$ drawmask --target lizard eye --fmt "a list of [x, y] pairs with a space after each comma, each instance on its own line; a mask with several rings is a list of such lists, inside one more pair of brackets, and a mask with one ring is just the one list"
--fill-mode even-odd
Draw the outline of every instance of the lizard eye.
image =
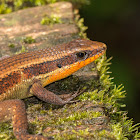
[[60, 68], [62, 67], [61, 64], [57, 64], [57, 67]]
[[86, 52], [79, 52], [76, 54], [79, 59], [86, 59], [88, 55]]

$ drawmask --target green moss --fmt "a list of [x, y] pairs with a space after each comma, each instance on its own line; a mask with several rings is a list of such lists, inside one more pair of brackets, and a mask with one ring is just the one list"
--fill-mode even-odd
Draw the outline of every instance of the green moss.
[[107, 59], [104, 54], [100, 59], [96, 60], [97, 66], [98, 71], [100, 76], [100, 85], [101, 83], [100, 89], [102, 89], [98, 92], [99, 98], [99, 100], [104, 104], [108, 106], [112, 106], [112, 110], [113, 108], [117, 108], [118, 110], [122, 107], [125, 107], [125, 105], [120, 102], [117, 102], [120, 100], [124, 98], [126, 94], [124, 90], [124, 86], [122, 85], [116, 86], [112, 81], [112, 79], [109, 74], [108, 69], [109, 69], [108, 65], [110, 65], [109, 60], [110, 62], [111, 58], [107, 60]]
[[[100, 76], [101, 89], [98, 93], [100, 102], [105, 105], [106, 108], [110, 116], [111, 120], [110, 127], [111, 125], [112, 130], [111, 134], [118, 140], [123, 139], [123, 140], [132, 139], [136, 139], [140, 138], [140, 133], [138, 133], [139, 126], [140, 124], [133, 125], [133, 123], [132, 119], [128, 119], [126, 111], [121, 111], [121, 108], [126, 106], [122, 103], [122, 99], [125, 98], [126, 94], [124, 90], [124, 86], [122, 85], [117, 86], [111, 81], [112, 79], [109, 75], [110, 72], [108, 72], [109, 67], [108, 66], [110, 65], [109, 61], [113, 58], [108, 59], [108, 61], [104, 54], [100, 59], [96, 60], [97, 66], [98, 71]], [[102, 94], [100, 97], [100, 92], [102, 92], [103, 96], [102, 98]]]
[[15, 44], [12, 44], [12, 43], [8, 45], [8, 47], [13, 48], [15, 48]]
[[89, 28], [88, 27], [84, 25], [84, 19], [79, 17], [81, 16], [79, 15], [78, 14], [76, 9], [74, 13], [75, 13], [75, 22], [79, 29], [79, 36], [82, 38], [87, 38], [87, 35], [85, 31]]
[[70, 115], [69, 116], [65, 118], [65, 117], [63, 118], [59, 118], [56, 123], [57, 124], [63, 124], [65, 122], [71, 121], [75, 121], [86, 118], [92, 119], [94, 117], [95, 118], [103, 115], [101, 114], [103, 113], [91, 111], [84, 111], [82, 112], [75, 112]]
[[0, 140], [8, 140], [13, 139], [11, 140], [16, 140], [14, 137], [13, 133], [13, 129], [11, 123], [6, 123], [8, 122], [4, 123], [0, 123]]
[[30, 36], [26, 37], [23, 39], [23, 42], [27, 44], [31, 44], [36, 42], [35, 39], [34, 39]]
[[[106, 130], [101, 130], [103, 131], [98, 131], [97, 134], [99, 135], [96, 135], [97, 139], [99, 138], [107, 140], [116, 140], [116, 137], [114, 136], [115, 135]], [[119, 140], [121, 140], [120, 138]]]
[[43, 25], [52, 25], [57, 24], [60, 23], [58, 24], [62, 23], [62, 22], [61, 18], [55, 15], [53, 15], [47, 16], [47, 15], [43, 17], [40, 23]]
[[0, 14], [4, 14], [11, 13], [12, 12], [12, 8], [9, 6], [4, 2], [3, 1], [0, 5]]
[[16, 52], [16, 54], [23, 53], [23, 52], [27, 52], [26, 48], [24, 48], [26, 47], [22, 45], [22, 47], [20, 51]]

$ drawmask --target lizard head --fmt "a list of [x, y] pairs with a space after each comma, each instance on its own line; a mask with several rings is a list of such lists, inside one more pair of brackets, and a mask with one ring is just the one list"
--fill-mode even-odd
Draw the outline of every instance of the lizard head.
[[[55, 48], [57, 56], [58, 59], [55, 61], [58, 68], [57, 68], [52, 72], [49, 75], [48, 80], [42, 85], [46, 85], [53, 82], [64, 78], [70, 75], [78, 70], [83, 67], [87, 65], [92, 62], [98, 58], [102, 55], [103, 55], [106, 50], [106, 45], [103, 43], [95, 41], [92, 41], [84, 39], [76, 39], [67, 44], [65, 44], [61, 46], [59, 46], [59, 49]], [[58, 53], [57, 51], [58, 49]]]

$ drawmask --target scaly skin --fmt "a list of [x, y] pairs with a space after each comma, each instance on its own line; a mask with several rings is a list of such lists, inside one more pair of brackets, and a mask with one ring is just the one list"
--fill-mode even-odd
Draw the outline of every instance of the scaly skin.
[[0, 121], [5, 121], [12, 117], [14, 135], [15, 135], [17, 139], [23, 140], [36, 139], [47, 139], [46, 137], [40, 136], [31, 135], [27, 133], [27, 119], [24, 105], [22, 101], [17, 99], [22, 99], [34, 95], [46, 102], [47, 102], [59, 105], [63, 105], [70, 102], [74, 98], [79, 95], [77, 94], [72, 95], [72, 97], [67, 100], [63, 100], [53, 93], [42, 88], [43, 87], [55, 81], [65, 78], [86, 65], [92, 62], [99, 57], [105, 52], [106, 48], [105, 44], [99, 42], [82, 39], [77, 39], [67, 44], [63, 44], [63, 45], [52, 48], [41, 50], [19, 54], [14, 56], [5, 58], [0, 60]]

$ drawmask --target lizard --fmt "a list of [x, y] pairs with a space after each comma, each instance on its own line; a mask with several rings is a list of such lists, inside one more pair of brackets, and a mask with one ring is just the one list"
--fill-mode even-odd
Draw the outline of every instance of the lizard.
[[41, 135], [32, 135], [27, 132], [28, 126], [28, 122], [24, 102], [20, 100], [34, 95], [35, 96], [45, 102], [57, 105], [64, 105], [75, 101], [71, 101], [80, 94], [78, 92], [73, 94], [69, 97], [64, 100], [60, 95], [60, 97], [52, 92], [44, 88], [47, 85], [54, 82], [67, 77], [81, 68], [87, 65], [95, 60], [105, 53], [106, 49], [106, 45], [100, 42], [83, 39], [75, 39], [68, 43], [62, 44], [63, 45], [58, 45], [52, 48], [48, 48], [40, 50], [30, 51], [32, 52], [26, 52], [7, 57], [0, 59], [0, 122], [6, 121], [10, 119], [12, 120], [14, 137], [19, 140], [47, 140], [47, 138]]

